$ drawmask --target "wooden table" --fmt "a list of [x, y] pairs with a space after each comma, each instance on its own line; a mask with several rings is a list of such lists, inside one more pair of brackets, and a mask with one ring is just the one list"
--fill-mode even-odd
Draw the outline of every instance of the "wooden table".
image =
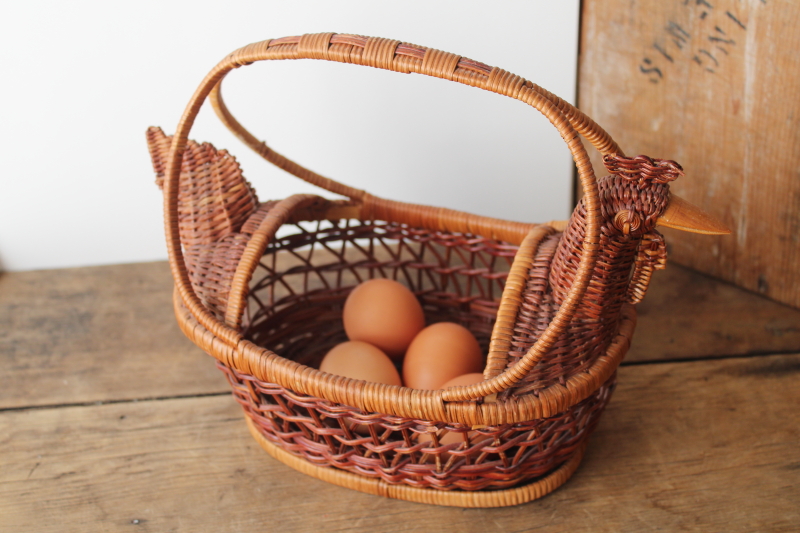
[[673, 265], [656, 276], [641, 311], [634, 345], [619, 373], [619, 386], [590, 443], [588, 454], [573, 479], [553, 494], [525, 505], [501, 509], [469, 509], [434, 507], [371, 496], [325, 483], [296, 472], [269, 457], [249, 435], [240, 410], [212, 360], [181, 335], [172, 315], [170, 274], [165, 262], [8, 274], [0, 277], [0, 531], [216, 531], [466, 531], [800, 531], [800, 312]]

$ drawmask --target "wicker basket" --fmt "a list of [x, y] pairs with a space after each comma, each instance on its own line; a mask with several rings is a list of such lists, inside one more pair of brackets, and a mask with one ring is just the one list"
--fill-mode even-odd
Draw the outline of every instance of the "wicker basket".
[[[625, 179], [661, 176], [663, 184], [681, 173], [677, 164], [647, 158], [627, 159], [607, 133], [574, 107], [536, 85], [517, 76], [456, 55], [386, 39], [327, 33], [253, 43], [229, 55], [210, 72], [193, 96], [172, 138], [152, 127], [147, 134], [159, 184], [164, 188], [167, 243], [175, 284], [175, 312], [184, 334], [217, 360], [245, 411], [249, 430], [268, 453], [296, 469], [335, 484], [375, 494], [420, 502], [469, 507], [506, 506], [539, 498], [563, 484], [578, 467], [590, 435], [614, 388], [616, 369], [627, 350], [635, 323], [634, 303], [643, 296], [651, 270], [664, 266], [663, 243], [651, 232], [609, 244], [603, 229], [601, 194], [579, 132], [607, 157], [607, 165]], [[230, 114], [220, 95], [220, 82], [229, 71], [262, 59], [323, 59], [440, 77], [516, 98], [538, 109], [557, 129], [573, 154], [584, 194], [569, 231], [566, 223], [524, 224], [383, 199], [320, 176], [277, 154], [243, 128]], [[487, 354], [485, 382], [431, 392], [353, 380], [314, 370], [323, 354], [345, 338], [341, 322], [342, 303], [357, 282], [376, 277], [398, 278], [420, 298], [428, 323], [448, 320], [472, 329]], [[261, 204], [228, 152], [187, 141], [190, 127], [207, 96], [221, 120], [248, 146], [278, 167], [347, 199], [334, 201], [307, 194]], [[623, 280], [617, 279], [620, 266], [597, 262], [605, 244], [629, 258]], [[457, 433], [457, 442], [440, 442], [445, 433]], [[613, 224], [649, 224], [630, 217]]]

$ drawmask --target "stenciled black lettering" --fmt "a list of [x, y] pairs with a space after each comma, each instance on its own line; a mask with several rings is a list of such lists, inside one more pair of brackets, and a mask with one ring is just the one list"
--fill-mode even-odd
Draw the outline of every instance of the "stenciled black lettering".
[[654, 43], [653, 46], [656, 50], [662, 54], [668, 61], [673, 62], [675, 62], [674, 61], [673, 57], [666, 52], [658, 43]]
[[736, 44], [734, 40], [732, 39], [726, 39], [712, 35], [708, 37], [709, 40], [716, 43], [722, 43], [726, 44], [735, 45]]
[[701, 53], [709, 57], [714, 62], [716, 66], [719, 66], [719, 63], [715, 57], [709, 52], [706, 50], [702, 49], [698, 51]]
[[744, 30], [747, 30], [746, 26], [737, 18], [730, 11], [726, 11], [726, 15]]
[[[644, 74], [655, 74], [661, 79], [663, 79], [663, 73], [658, 67], [654, 67], [646, 68], [642, 65], [640, 65], [640, 71]], [[650, 63], [649, 60], [645, 59], [645, 63]], [[650, 81], [654, 81], [652, 77]], [[657, 81], [659, 80], [654, 80]]]
[[690, 36], [691, 35], [678, 24], [673, 21], [668, 21], [668, 25], [665, 28], [670, 35], [683, 41], [687, 41]]

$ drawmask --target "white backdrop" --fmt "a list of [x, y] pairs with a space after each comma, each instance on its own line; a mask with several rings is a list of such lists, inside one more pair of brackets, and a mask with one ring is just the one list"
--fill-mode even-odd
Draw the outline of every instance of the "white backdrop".
[[[269, 38], [328, 31], [387, 37], [452, 52], [520, 74], [574, 103], [578, 34], [579, 0], [426, 1], [380, 2], [363, 0], [317, 1], [166, 1], [106, 2], [96, 0], [8, 2], [0, 19], [0, 51], [4, 74], [0, 95], [5, 105], [0, 123], [0, 142], [4, 153], [0, 189], [0, 270], [25, 270], [166, 259], [162, 226], [161, 195], [155, 185], [143, 134], [148, 126], [158, 125], [171, 135], [192, 92], [211, 67], [229, 52], [248, 43]], [[556, 131], [535, 110], [522, 103], [470, 87], [417, 75], [405, 75], [350, 65], [306, 60], [261, 63], [233, 71], [223, 87], [227, 104], [244, 125], [278, 151], [317, 172], [383, 197], [454, 208], [504, 218], [532, 221], [566, 218], [570, 210], [572, 159]], [[205, 105], [190, 138], [231, 150], [263, 200], [316, 189], [260, 160], [223, 128]]]

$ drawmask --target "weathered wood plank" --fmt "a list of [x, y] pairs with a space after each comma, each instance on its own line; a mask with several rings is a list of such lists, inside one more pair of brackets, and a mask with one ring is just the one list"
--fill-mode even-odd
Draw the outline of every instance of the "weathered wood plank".
[[645, 365], [622, 368], [619, 387], [593, 439], [583, 465], [565, 486], [542, 500], [512, 508], [487, 510], [442, 508], [385, 499], [329, 485], [296, 472], [271, 459], [248, 434], [238, 406], [228, 396], [152, 401], [92, 406], [0, 412], [0, 531], [100, 531], [129, 529], [133, 531], [241, 531], [245, 530], [394, 532], [415, 530], [480, 532], [493, 531], [796, 531], [800, 521], [800, 423], [798, 377], [800, 373], [800, 355], [779, 356]]
[[[800, 253], [800, 108], [799, 89], [800, 3], [782, 0], [690, 0], [588, 0], [583, 3], [579, 90], [579, 106], [612, 134], [629, 156], [640, 154], [677, 160], [688, 174], [674, 183], [673, 191], [720, 217], [735, 231], [732, 237], [711, 237], [666, 231], [674, 260], [800, 308], [800, 279], [797, 275]], [[602, 169], [599, 157], [593, 161]]]
[[646, 297], [637, 307], [638, 321], [632, 345], [625, 359], [630, 362], [656, 360], [689, 359], [731, 355], [800, 352], [800, 311], [777, 303], [729, 284], [721, 282], [675, 264], [668, 264], [667, 269], [655, 273]]
[[[77, 403], [211, 393], [227, 390], [227, 385], [210, 358], [188, 341], [177, 328], [171, 306], [172, 282], [166, 262], [5, 274], [0, 277], [0, 358], [4, 367], [0, 377], [0, 408]], [[666, 271], [656, 273], [647, 297], [639, 307], [639, 324], [627, 361], [657, 360], [757, 353], [800, 351], [800, 312], [672, 264]]]
[[4, 368], [0, 375], [0, 408], [184, 395], [227, 390], [227, 384], [211, 360], [182, 335], [176, 324], [172, 309], [172, 279], [166, 262], [150, 263], [0, 274], [0, 359]]

